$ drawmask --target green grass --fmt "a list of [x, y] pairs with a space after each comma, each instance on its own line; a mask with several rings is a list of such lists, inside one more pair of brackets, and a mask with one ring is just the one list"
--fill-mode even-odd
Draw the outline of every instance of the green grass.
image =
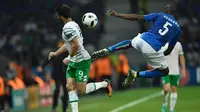
[[[106, 95], [102, 96], [88, 96], [80, 99], [79, 107], [79, 111], [82, 112], [108, 112], [112, 110], [130, 102], [138, 99], [151, 94], [157, 92], [161, 90], [160, 88], [149, 88], [147, 89], [135, 89], [127, 91], [114, 93], [112, 97], [108, 98]], [[179, 88], [178, 91], [178, 99], [176, 107], [176, 112], [200, 112], [200, 87], [196, 86], [194, 87], [189, 87]], [[119, 112], [160, 112], [162, 103], [162, 97], [158, 97], [153, 99], [139, 104], [121, 111]], [[51, 108], [49, 107], [45, 107], [47, 108], [39, 108], [31, 110], [28, 110], [28, 112], [50, 112]], [[62, 112], [60, 106], [57, 110], [57, 112]], [[67, 111], [70, 112], [72, 111]]]

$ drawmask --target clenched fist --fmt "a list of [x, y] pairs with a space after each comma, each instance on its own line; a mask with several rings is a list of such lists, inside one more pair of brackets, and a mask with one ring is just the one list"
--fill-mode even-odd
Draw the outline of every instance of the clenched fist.
[[56, 57], [56, 52], [50, 52], [48, 56], [48, 60], [50, 60], [54, 57]]
[[117, 13], [113, 10], [108, 10], [106, 13], [107, 16], [116, 16]]

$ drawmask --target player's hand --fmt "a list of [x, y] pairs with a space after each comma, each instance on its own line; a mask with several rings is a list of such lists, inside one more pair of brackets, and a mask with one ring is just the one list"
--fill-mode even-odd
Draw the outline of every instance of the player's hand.
[[66, 57], [63, 61], [64, 64], [67, 65], [69, 61], [68, 57], [67, 59]]
[[48, 56], [48, 60], [50, 60], [54, 57], [56, 57], [56, 52], [50, 52]]
[[185, 78], [187, 73], [186, 70], [187, 69], [182, 69], [181, 72], [182, 72], [182, 76]]
[[116, 16], [117, 13], [113, 10], [108, 10], [106, 13], [107, 16]]
[[37, 69], [38, 72], [42, 72], [43, 70], [43, 69], [40, 65]]

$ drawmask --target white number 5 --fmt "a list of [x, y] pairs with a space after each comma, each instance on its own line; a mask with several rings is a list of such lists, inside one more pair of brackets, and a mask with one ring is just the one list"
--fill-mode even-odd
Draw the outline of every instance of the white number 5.
[[165, 35], [169, 30], [168, 26], [172, 26], [172, 24], [168, 22], [166, 22], [163, 27], [164, 29], [165, 30], [159, 29], [159, 31], [158, 31], [160, 35]]

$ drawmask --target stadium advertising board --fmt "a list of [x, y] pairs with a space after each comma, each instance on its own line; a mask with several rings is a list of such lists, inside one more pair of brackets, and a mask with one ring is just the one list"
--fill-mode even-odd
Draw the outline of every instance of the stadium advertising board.
[[28, 88], [28, 108], [37, 108], [39, 104], [39, 87], [37, 86], [31, 86], [29, 87]]
[[24, 98], [25, 94], [25, 89], [22, 89], [18, 90], [12, 90], [12, 100], [13, 110], [14, 112], [17, 111], [21, 111], [25, 110], [26, 105], [25, 100], [25, 96]]

